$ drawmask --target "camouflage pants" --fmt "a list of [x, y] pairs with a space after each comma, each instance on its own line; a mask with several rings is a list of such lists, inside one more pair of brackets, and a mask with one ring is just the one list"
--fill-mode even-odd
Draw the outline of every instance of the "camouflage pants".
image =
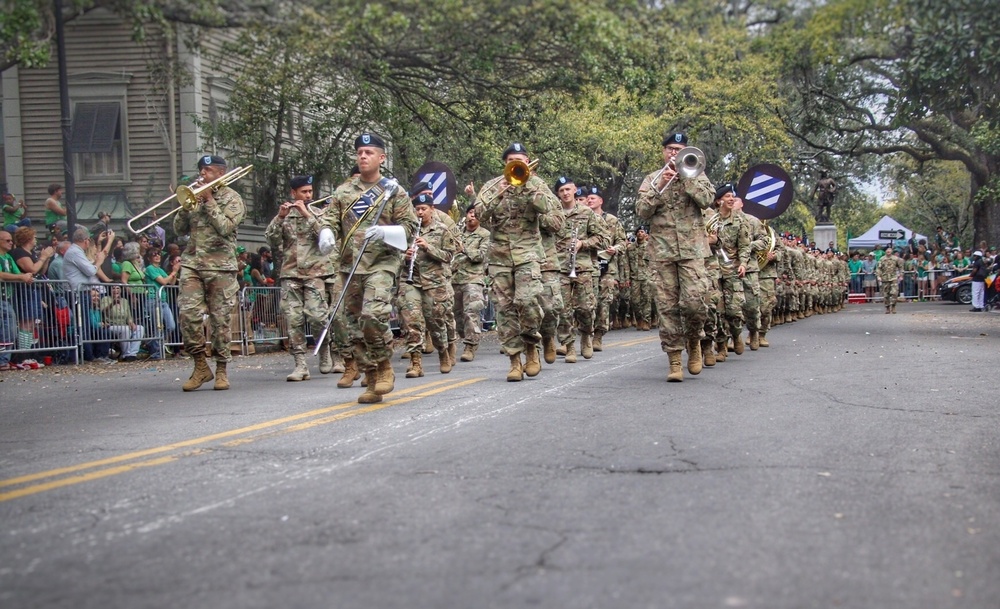
[[743, 278], [743, 283], [745, 300], [744, 309], [744, 319], [747, 329], [752, 332], [759, 330], [760, 320], [760, 295], [759, 274], [756, 272], [747, 272]]
[[425, 337], [426, 325], [423, 313], [421, 292], [417, 287], [400, 280], [393, 302], [398, 314], [398, 316], [407, 353], [419, 352], [423, 346]]
[[609, 330], [611, 310], [614, 303], [615, 297], [617, 290], [615, 286], [615, 277], [610, 270], [602, 276], [598, 277], [596, 292], [597, 296], [596, 313], [594, 326], [597, 333], [605, 333]]
[[490, 267], [490, 273], [493, 280], [493, 290], [496, 298], [497, 328], [501, 344], [510, 356], [524, 351], [526, 345], [537, 345], [541, 338], [540, 332], [543, 316], [543, 312], [539, 301], [543, 289], [539, 262], [529, 262], [512, 267]]
[[794, 313], [800, 310], [801, 296], [801, 286], [791, 283], [786, 285], [785, 292], [786, 304], [787, 310]]
[[[722, 280], [722, 296], [724, 303], [724, 311], [723, 315], [729, 336], [742, 332], [744, 324], [745, 304], [744, 281], [733, 271], [723, 271]], [[726, 336], [724, 332], [719, 332], [721, 336]]]
[[649, 280], [633, 280], [630, 290], [631, 309], [634, 319], [638, 322], [649, 322], [651, 317], [652, 290]]
[[894, 280], [890, 281], [883, 281], [881, 287], [881, 291], [883, 299], [883, 304], [887, 307], [895, 306], [898, 301], [899, 293], [899, 285], [897, 281]]
[[719, 337], [725, 338], [726, 334], [720, 314], [720, 307], [722, 300], [722, 294], [720, 280], [709, 278], [706, 300], [707, 304], [706, 309], [706, 320], [704, 324], [704, 328], [705, 338], [715, 341]]
[[230, 362], [232, 358], [229, 346], [231, 317], [236, 302], [239, 289], [236, 271], [220, 271], [198, 270], [183, 266], [179, 284], [180, 293], [178, 299], [178, 319], [185, 350], [192, 355], [205, 353], [205, 340], [203, 323], [204, 315], [208, 314], [211, 344], [216, 362]]
[[[421, 288], [417, 285], [401, 282], [399, 287], [400, 303], [416, 304], [415, 310], [409, 310], [405, 319], [406, 331], [406, 350], [410, 353], [419, 353], [424, 341], [425, 328], [429, 333], [432, 343], [441, 354], [448, 350], [448, 337], [446, 309], [454, 296], [450, 284], [444, 284], [428, 288]], [[403, 316], [403, 308], [399, 314]]]
[[559, 344], [569, 344], [575, 340], [575, 333], [574, 328], [583, 334], [592, 334], [594, 330], [594, 312], [596, 305], [596, 300], [593, 288], [593, 281], [590, 272], [578, 272], [577, 277], [572, 278], [567, 274], [560, 274], [560, 286], [565, 309], [558, 335]]
[[703, 336], [703, 328], [707, 312], [707, 275], [703, 258], [677, 261], [653, 261], [650, 266], [655, 288], [655, 300], [659, 318], [659, 334], [662, 350], [666, 352], [683, 350], [687, 338], [700, 340]]
[[539, 302], [543, 311], [543, 318], [540, 330], [542, 336], [555, 338], [564, 313], [564, 303], [561, 290], [559, 271], [542, 271], [542, 290]]
[[771, 326], [772, 316], [777, 304], [777, 298], [775, 281], [775, 277], [762, 277], [759, 279], [760, 293], [760, 322], [759, 331], [767, 333]]
[[452, 284], [455, 300], [453, 310], [453, 314], [456, 320], [458, 334], [466, 345], [478, 345], [481, 337], [482, 329], [482, 322], [481, 315], [485, 307], [484, 285], [471, 283], [469, 284]]
[[387, 271], [377, 271], [366, 275], [356, 274], [348, 285], [344, 305], [344, 321], [349, 341], [353, 349], [352, 355], [361, 370], [373, 369], [379, 362], [390, 359], [392, 355], [392, 334], [389, 323], [392, 309], [391, 303], [393, 286], [395, 279], [394, 273]]
[[325, 324], [329, 307], [327, 299], [325, 277], [303, 279], [282, 277], [280, 306], [288, 327], [290, 353], [296, 355], [305, 353], [306, 341], [305, 325], [308, 320], [314, 335], [318, 336]]
[[450, 283], [445, 283], [445, 289], [444, 316], [443, 321], [447, 338], [446, 345], [457, 342], [458, 336], [456, 325], [455, 302], [455, 292]]

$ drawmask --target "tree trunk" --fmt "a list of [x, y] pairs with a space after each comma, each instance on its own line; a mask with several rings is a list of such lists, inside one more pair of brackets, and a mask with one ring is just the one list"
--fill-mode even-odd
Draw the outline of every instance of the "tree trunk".
[[[980, 248], [981, 243], [985, 241], [988, 247], [995, 247], [1000, 245], [1000, 197], [997, 193], [994, 185], [981, 200], [977, 200], [984, 186], [974, 173], [971, 179], [971, 188], [970, 197], [972, 204], [974, 235], [971, 249], [975, 250]], [[995, 182], [1000, 181], [994, 178]]]

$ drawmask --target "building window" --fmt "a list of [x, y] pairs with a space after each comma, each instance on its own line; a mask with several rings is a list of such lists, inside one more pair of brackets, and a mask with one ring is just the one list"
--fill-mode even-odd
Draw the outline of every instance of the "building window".
[[81, 182], [94, 181], [124, 180], [126, 176], [121, 121], [122, 116], [120, 102], [77, 102], [73, 115], [71, 150], [75, 153], [78, 177]]

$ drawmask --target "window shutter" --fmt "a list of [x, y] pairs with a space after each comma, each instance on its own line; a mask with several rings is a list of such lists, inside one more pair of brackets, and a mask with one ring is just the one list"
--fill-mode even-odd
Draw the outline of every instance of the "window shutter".
[[119, 137], [120, 130], [119, 119], [121, 105], [117, 102], [105, 102], [101, 103], [77, 103], [72, 126], [71, 151], [75, 153], [105, 153], [111, 151], [115, 140]]

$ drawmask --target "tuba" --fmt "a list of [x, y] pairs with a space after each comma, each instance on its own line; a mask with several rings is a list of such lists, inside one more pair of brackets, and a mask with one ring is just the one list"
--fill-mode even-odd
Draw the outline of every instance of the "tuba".
[[769, 254], [775, 250], [777, 240], [777, 236], [773, 228], [765, 224], [768, 234], [767, 242], [768, 246], [766, 250], [757, 251], [757, 258], [759, 270], [763, 270], [771, 261], [769, 259]]

